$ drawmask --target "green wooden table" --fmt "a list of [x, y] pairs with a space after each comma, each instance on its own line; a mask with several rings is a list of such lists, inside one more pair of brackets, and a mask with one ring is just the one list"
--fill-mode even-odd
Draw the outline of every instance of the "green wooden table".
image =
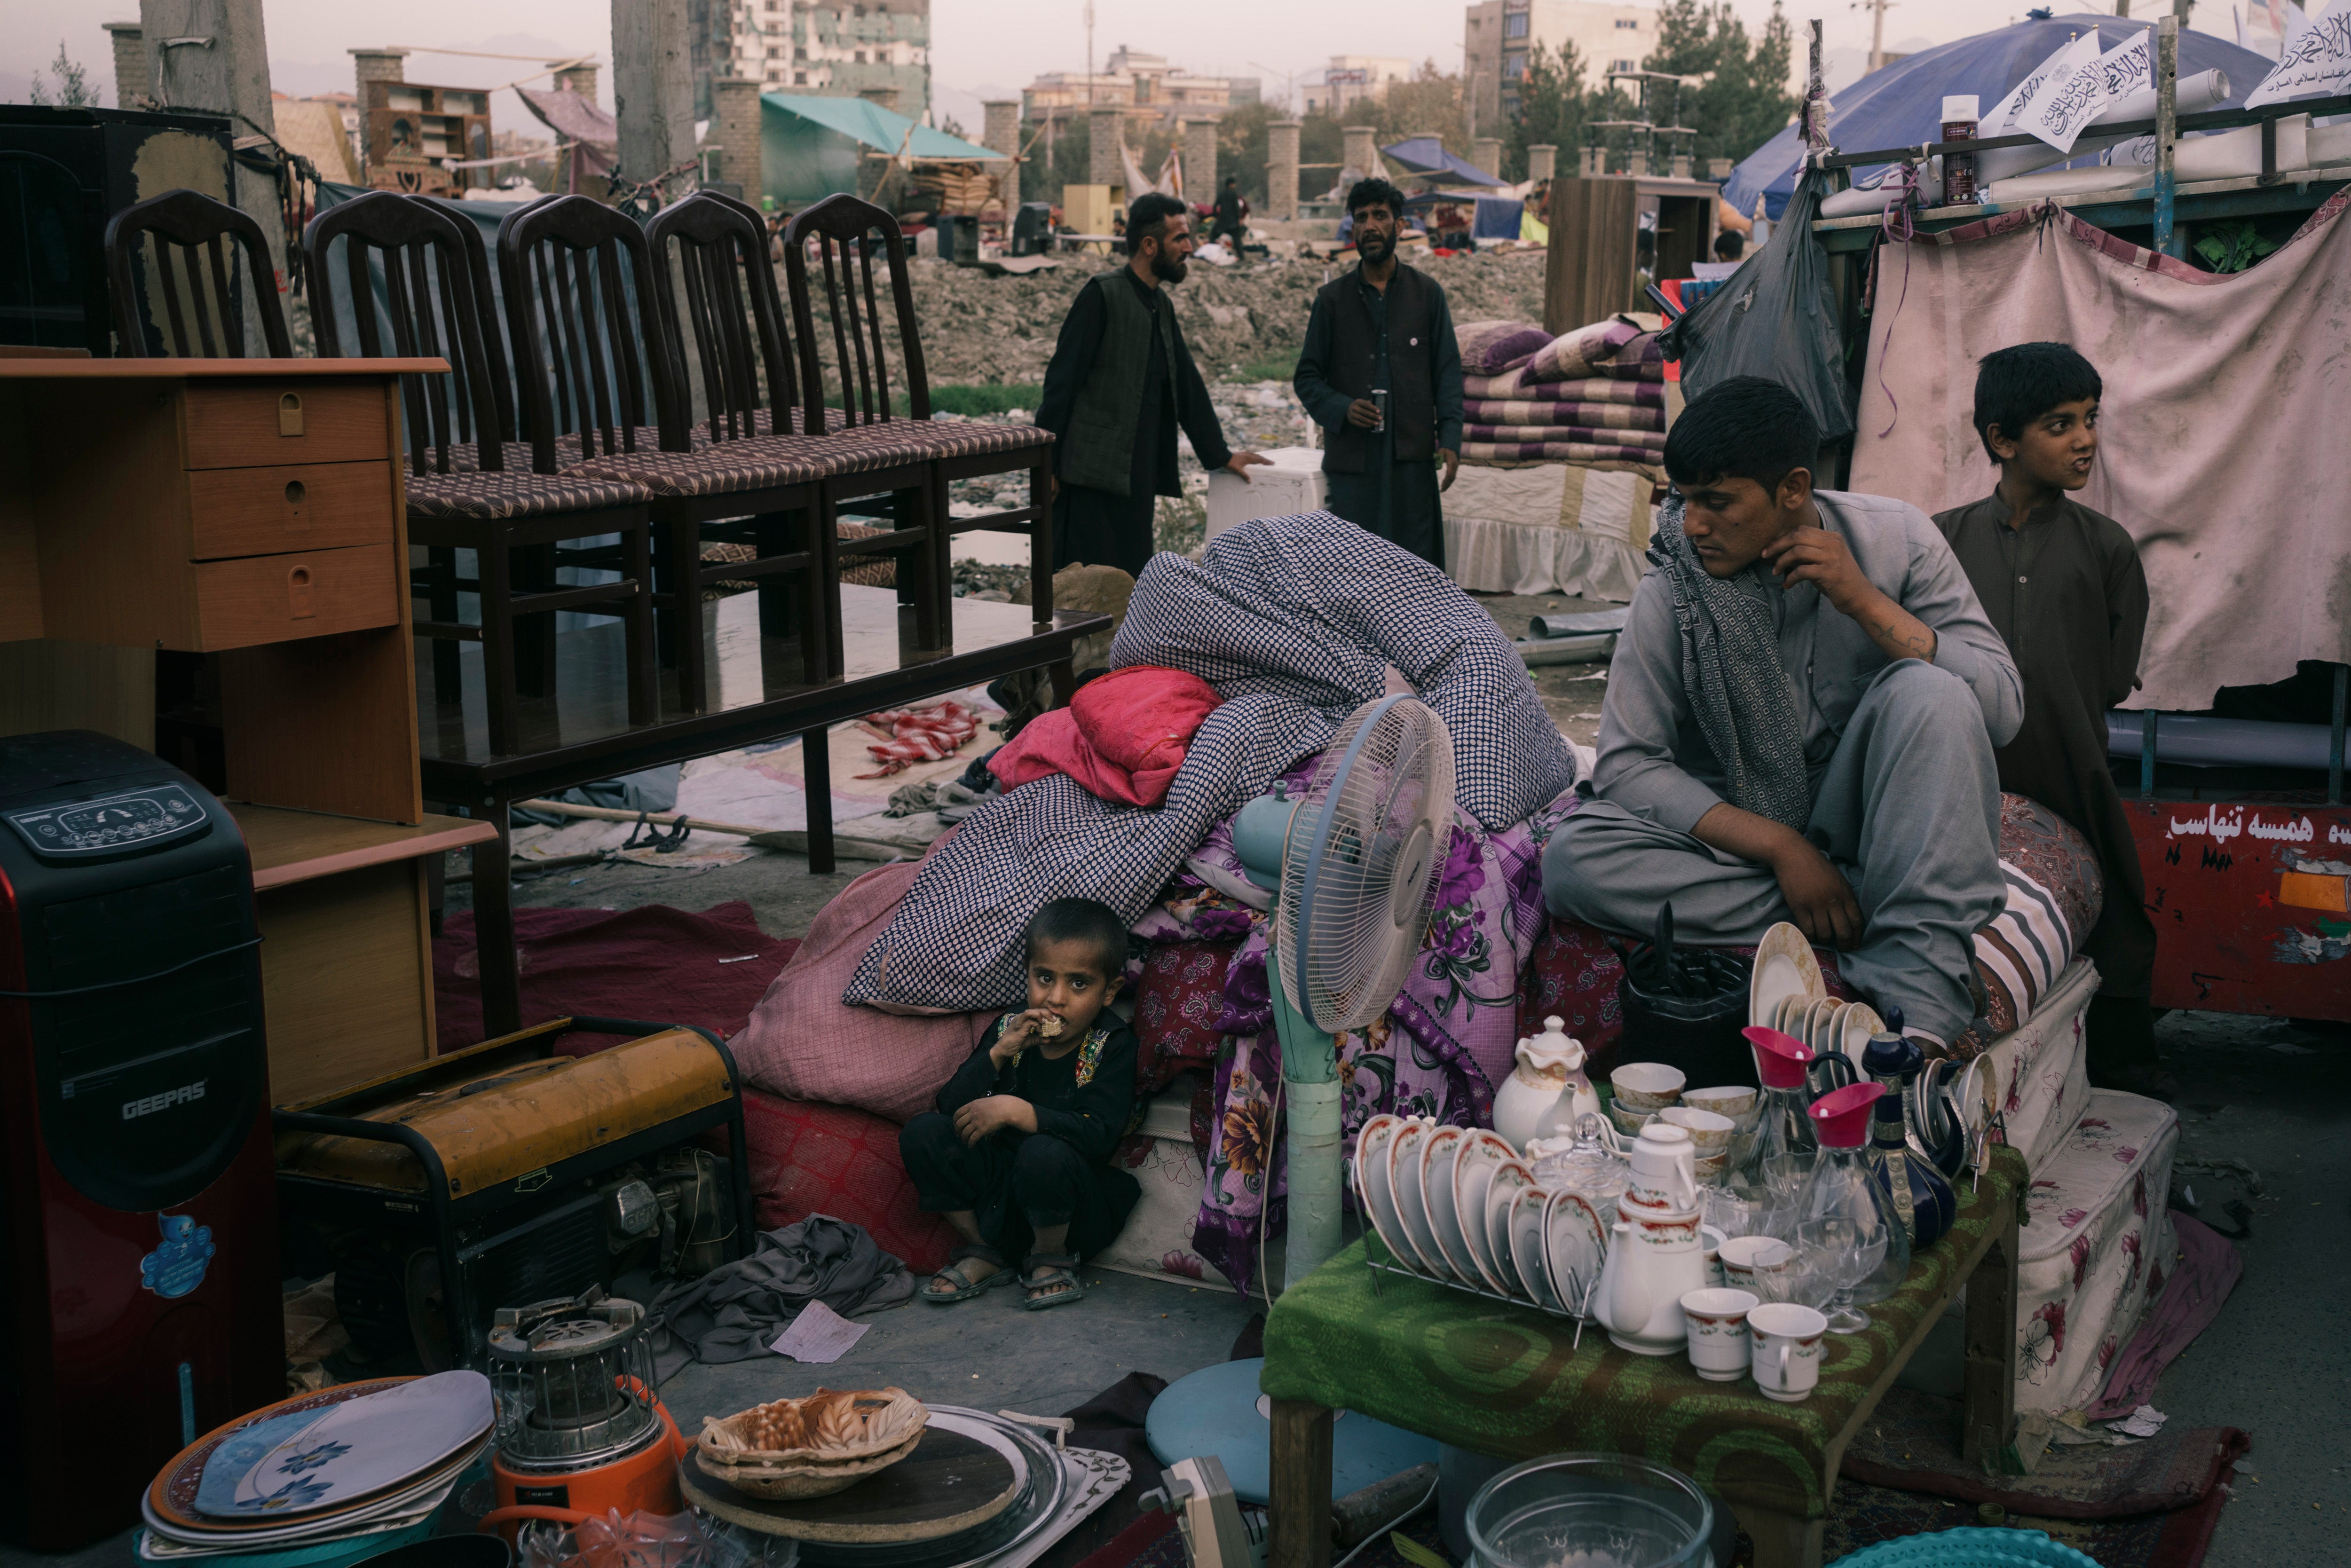
[[1566, 1450], [1636, 1454], [1683, 1470], [1727, 1501], [1756, 1544], [1758, 1568], [1818, 1568], [1828, 1502], [1843, 1450], [1963, 1285], [1967, 1290], [1964, 1452], [1978, 1458], [2006, 1447], [2013, 1433], [2017, 1239], [2027, 1177], [2021, 1154], [2001, 1146], [1979, 1185], [1960, 1184], [1961, 1213], [1951, 1232], [1917, 1258], [1901, 1291], [1868, 1309], [1873, 1324], [1856, 1335], [1829, 1335], [1819, 1387], [1801, 1405], [1774, 1404], [1748, 1384], [1700, 1380], [1684, 1356], [1645, 1357], [1617, 1349], [1595, 1328], [1573, 1348], [1573, 1325], [1557, 1317], [1368, 1268], [1360, 1241], [1285, 1291], [1268, 1316], [1261, 1388], [1272, 1400], [1270, 1491], [1275, 1568], [1324, 1568], [1328, 1563], [1332, 1411], [1350, 1409], [1473, 1451], [1518, 1460]]

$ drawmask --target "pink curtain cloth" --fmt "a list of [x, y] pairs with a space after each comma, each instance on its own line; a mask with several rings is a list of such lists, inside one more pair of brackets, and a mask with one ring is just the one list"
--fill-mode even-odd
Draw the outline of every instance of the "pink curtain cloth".
[[2351, 661], [2351, 529], [2344, 527], [2344, 491], [2351, 486], [2351, 444], [2343, 439], [2351, 384], [2351, 229], [2339, 192], [2281, 249], [2244, 274], [2217, 276], [2126, 243], [2049, 204], [1883, 249], [1879, 256], [1851, 489], [1897, 497], [1933, 512], [1983, 497], [1997, 478], [1970, 423], [1976, 363], [1985, 353], [2025, 340], [2068, 341], [2097, 366], [2105, 382], [2100, 461], [2082, 502], [2118, 520], [2138, 541], [2153, 600], [2135, 706], [2187, 710], [2206, 707], [2220, 686], [2271, 683], [2294, 675], [2298, 660]]

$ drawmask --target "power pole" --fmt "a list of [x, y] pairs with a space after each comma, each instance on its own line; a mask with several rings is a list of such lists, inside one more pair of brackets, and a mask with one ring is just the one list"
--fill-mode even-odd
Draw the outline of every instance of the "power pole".
[[1095, 8], [1092, 0], [1086, 0], [1083, 9], [1083, 22], [1087, 42], [1087, 102], [1090, 112], [1094, 106], [1095, 97], [1095, 59], [1094, 38]]
[[[1873, 27], [1872, 43], [1868, 57], [1867, 71], [1873, 74], [1884, 66], [1883, 34], [1886, 11], [1900, 0], [1857, 0], [1855, 8], [1867, 8], [1873, 12]], [[2120, 0], [2120, 5], [2127, 5], [2128, 0]]]

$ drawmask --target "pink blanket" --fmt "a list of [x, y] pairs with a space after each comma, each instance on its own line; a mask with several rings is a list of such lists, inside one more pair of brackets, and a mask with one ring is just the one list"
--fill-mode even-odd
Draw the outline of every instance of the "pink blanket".
[[1851, 489], [1896, 497], [1934, 511], [1982, 498], [1997, 478], [1970, 423], [1977, 361], [1998, 348], [2043, 339], [2068, 341], [2098, 367], [2105, 382], [2098, 465], [2082, 501], [2118, 520], [2138, 540], [2152, 600], [2135, 707], [2202, 709], [2220, 685], [2266, 684], [2294, 675], [2299, 660], [2351, 661], [2351, 529], [2343, 525], [2351, 447], [2343, 438], [2351, 387], [2351, 232], [2345, 193], [2336, 193], [2289, 243], [2243, 274], [2218, 276], [2130, 245], [2052, 205], [1997, 216], [1880, 252]]
[[1007, 791], [1055, 773], [1066, 774], [1102, 800], [1150, 808], [1160, 807], [1184, 761], [1191, 739], [1221, 700], [1207, 682], [1186, 672], [1149, 665], [1132, 665], [1098, 676], [1079, 689], [1068, 708], [1050, 711], [1034, 719], [990, 758], [989, 767]]

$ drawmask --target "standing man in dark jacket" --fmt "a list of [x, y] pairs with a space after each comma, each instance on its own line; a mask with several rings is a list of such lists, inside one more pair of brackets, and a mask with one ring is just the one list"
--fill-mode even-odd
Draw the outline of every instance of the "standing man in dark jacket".
[[1036, 423], [1056, 434], [1052, 549], [1055, 570], [1077, 562], [1108, 565], [1138, 576], [1153, 553], [1155, 497], [1181, 494], [1175, 438], [1179, 424], [1205, 469], [1228, 469], [1247, 481], [1247, 467], [1270, 461], [1254, 452], [1232, 453], [1162, 285], [1184, 281], [1194, 243], [1185, 204], [1155, 192], [1136, 199], [1126, 214], [1127, 267], [1098, 275], [1080, 290], [1065, 320], [1048, 369]]
[[1376, 178], [1357, 182], [1347, 196], [1360, 265], [1322, 287], [1313, 303], [1293, 387], [1312, 419], [1326, 432], [1324, 463], [1328, 509], [1442, 567], [1445, 554], [1439, 493], [1451, 485], [1458, 470], [1463, 421], [1463, 378], [1458, 344], [1444, 290], [1435, 281], [1397, 261], [1395, 246], [1405, 200], [1394, 185]]
[[1237, 255], [1241, 247], [1248, 204], [1238, 191], [1236, 177], [1228, 176], [1213, 205], [1212, 240], [1228, 243]]

